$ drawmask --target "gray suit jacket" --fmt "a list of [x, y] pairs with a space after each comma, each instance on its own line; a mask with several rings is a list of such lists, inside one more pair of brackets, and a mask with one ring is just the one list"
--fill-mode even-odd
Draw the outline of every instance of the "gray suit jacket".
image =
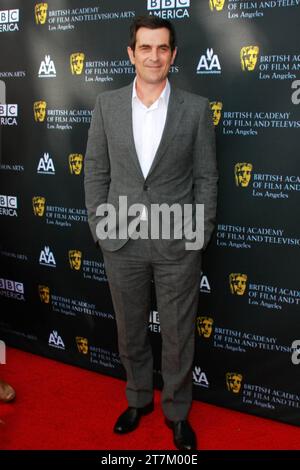
[[[217, 173], [215, 151], [215, 134], [210, 107], [207, 99], [191, 93], [171, 87], [171, 91], [166, 121], [161, 141], [146, 180], [141, 170], [134, 143], [132, 124], [132, 85], [100, 94], [97, 98], [89, 133], [85, 161], [85, 190], [89, 224], [95, 242], [97, 242], [96, 227], [101, 218], [96, 215], [97, 208], [100, 204], [108, 202], [118, 207], [119, 196], [128, 196], [128, 206], [135, 203], [143, 203], [150, 211], [150, 204], [175, 203], [182, 205], [188, 203], [197, 203], [204, 204], [205, 216], [205, 228], [204, 247], [206, 247], [214, 227], [216, 211], [217, 187]], [[156, 240], [158, 250], [168, 257], [178, 256], [178, 252], [184, 250], [184, 240]], [[120, 249], [127, 241], [120, 239], [108, 239], [98, 241], [104, 250], [112, 251]]]

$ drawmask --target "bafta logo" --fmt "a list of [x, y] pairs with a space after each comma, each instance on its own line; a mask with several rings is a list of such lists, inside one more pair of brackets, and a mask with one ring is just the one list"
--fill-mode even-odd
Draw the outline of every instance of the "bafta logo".
[[81, 267], [82, 253], [81, 251], [77, 250], [69, 250], [69, 258], [70, 268], [75, 270], [79, 271]]
[[235, 180], [236, 186], [239, 187], [244, 187], [242, 188], [248, 187], [251, 178], [251, 174], [253, 167], [251, 163], [241, 162], [243, 163], [237, 163], [234, 168]]
[[197, 327], [198, 333], [200, 337], [208, 338], [211, 336], [213, 329], [213, 319], [209, 317], [203, 316], [199, 316], [201, 317], [197, 317]]
[[69, 165], [70, 173], [76, 175], [80, 175], [82, 170], [83, 162], [83, 155], [81, 154], [70, 154], [69, 157]]
[[44, 122], [46, 115], [46, 111], [47, 103], [44, 101], [36, 101], [33, 106], [34, 114], [34, 118], [36, 122]]
[[76, 341], [77, 347], [79, 352], [83, 354], [88, 354], [88, 339], [83, 337], [76, 336]]
[[253, 71], [255, 68], [257, 61], [259, 52], [259, 48], [258, 46], [250, 45], [252, 46], [248, 46], [242, 47], [240, 52], [241, 66], [243, 71]]
[[246, 274], [236, 273], [230, 273], [229, 278], [230, 290], [233, 295], [243, 296], [245, 292], [247, 284], [247, 276]]
[[81, 74], [83, 70], [85, 54], [81, 52], [75, 52], [77, 53], [72, 53], [70, 56], [70, 63], [71, 71], [73, 75], [79, 75]]
[[45, 24], [47, 17], [48, 4], [46, 3], [40, 3], [35, 5], [35, 20], [36, 24]]
[[40, 196], [36, 196], [32, 198], [33, 209], [34, 215], [41, 217], [44, 215], [45, 208], [45, 204], [46, 200], [45, 197]]
[[217, 11], [222, 11], [225, 3], [225, 0], [209, 0], [209, 2], [210, 10], [212, 11], [216, 10]]
[[242, 384], [243, 377], [242, 374], [241, 374], [234, 372], [230, 372], [226, 373], [226, 382], [227, 390], [232, 393], [237, 394], [240, 392]]
[[43, 285], [39, 285], [38, 287], [40, 299], [42, 303], [49, 304], [50, 302], [50, 290], [48, 286]]
[[213, 122], [216, 127], [219, 124], [221, 116], [221, 113], [223, 106], [222, 102], [212, 101], [214, 102], [210, 102], [211, 109], [213, 114]]

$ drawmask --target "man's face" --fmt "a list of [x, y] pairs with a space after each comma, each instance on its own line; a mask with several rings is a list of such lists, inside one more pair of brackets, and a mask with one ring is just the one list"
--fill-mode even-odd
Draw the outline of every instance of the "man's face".
[[83, 156], [80, 154], [70, 154], [69, 158], [70, 170], [71, 174], [79, 175], [81, 172], [82, 168]]
[[168, 28], [151, 29], [143, 27], [137, 30], [136, 41], [135, 51], [128, 47], [127, 51], [132, 64], [135, 65], [137, 78], [142, 82], [153, 85], [162, 83], [167, 77], [170, 67], [173, 63], [176, 55], [177, 49], [172, 52], [170, 46], [170, 34]]

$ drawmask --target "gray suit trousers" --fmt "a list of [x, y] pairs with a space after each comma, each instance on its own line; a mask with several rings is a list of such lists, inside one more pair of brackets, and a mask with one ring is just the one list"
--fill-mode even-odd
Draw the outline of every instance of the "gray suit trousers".
[[162, 256], [156, 248], [156, 240], [131, 239], [120, 249], [112, 252], [103, 250], [103, 255], [117, 321], [119, 353], [127, 374], [126, 394], [129, 406], [143, 407], [153, 399], [153, 357], [148, 335], [148, 323], [151, 306], [150, 301], [151, 283], [154, 278], [162, 340], [162, 362], [161, 367], [163, 380], [162, 403], [163, 412], [167, 418], [174, 421], [186, 419], [192, 402], [192, 369], [194, 354], [195, 328], [201, 270], [201, 251], [186, 251], [176, 259], [170, 260]]

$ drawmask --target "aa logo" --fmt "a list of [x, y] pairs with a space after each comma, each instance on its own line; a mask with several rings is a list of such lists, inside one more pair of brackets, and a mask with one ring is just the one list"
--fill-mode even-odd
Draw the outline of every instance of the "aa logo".
[[248, 187], [249, 183], [251, 179], [251, 174], [253, 167], [251, 163], [241, 162], [243, 163], [237, 163], [234, 168], [235, 182], [237, 187], [241, 187], [243, 188]]
[[81, 154], [70, 154], [69, 157], [69, 165], [70, 173], [76, 175], [80, 175], [82, 170], [83, 164], [83, 155]]
[[209, 6], [211, 11], [215, 11], [214, 10], [218, 11], [222, 11], [225, 3], [225, 0], [209, 0]]
[[213, 122], [216, 127], [219, 123], [221, 118], [221, 113], [223, 106], [222, 102], [212, 101], [214, 102], [210, 102], [211, 109], [213, 114]]
[[41, 61], [41, 62], [38, 74], [39, 78], [55, 78], [56, 76], [56, 71], [54, 63], [51, 59], [50, 55], [45, 55], [45, 59]]
[[198, 366], [195, 366], [195, 367], [192, 373], [193, 377], [193, 381], [195, 385], [201, 386], [207, 388], [209, 387], [209, 384], [206, 373]]
[[39, 285], [38, 288], [40, 299], [41, 302], [47, 304], [51, 303], [50, 302], [50, 289], [48, 286], [44, 285]]
[[77, 347], [79, 352], [83, 354], [88, 354], [88, 339], [83, 337], [77, 336], [76, 337], [76, 341]]
[[35, 5], [35, 20], [36, 24], [45, 24], [47, 17], [48, 4], [46, 3], [40, 3]]
[[36, 122], [44, 122], [46, 115], [46, 111], [47, 105], [46, 101], [37, 101], [33, 103], [34, 118]]
[[237, 394], [240, 392], [242, 384], [243, 377], [242, 374], [235, 372], [229, 372], [227, 373], [226, 374], [226, 382], [227, 390], [232, 393]]
[[259, 47], [254, 45], [250, 45], [252, 46], [246, 46], [242, 47], [240, 52], [241, 66], [243, 71], [254, 71], [257, 62], [259, 51]]
[[33, 209], [34, 215], [41, 217], [44, 215], [45, 208], [45, 204], [46, 200], [45, 197], [39, 196], [34, 196], [32, 199]]
[[206, 293], [210, 294], [211, 293], [211, 289], [209, 281], [207, 276], [202, 273], [201, 275], [200, 286], [200, 292], [202, 293]]
[[54, 165], [53, 160], [50, 156], [49, 153], [44, 153], [42, 157], [40, 158], [37, 169], [37, 173], [40, 174], [49, 174], [54, 175], [55, 173], [55, 169]]
[[247, 276], [246, 274], [236, 273], [230, 273], [229, 278], [230, 290], [233, 295], [237, 295], [241, 296], [245, 294], [247, 283]]
[[70, 267], [72, 270], [76, 270], [79, 271], [81, 267], [82, 257], [82, 252], [78, 250], [69, 250], [69, 261]]
[[200, 337], [206, 338], [206, 339], [210, 337], [212, 333], [213, 329], [213, 319], [210, 317], [204, 316], [200, 316], [198, 317], [197, 318], [197, 323], [196, 321], [197, 326], [197, 330]]
[[221, 73], [221, 67], [217, 54], [214, 54], [213, 49], [211, 48], [206, 50], [206, 55], [204, 54], [201, 56], [197, 67], [197, 74], [217, 74]]
[[79, 75], [82, 73], [84, 64], [85, 54], [81, 52], [75, 52], [77, 53], [72, 53], [70, 56], [70, 65], [71, 71], [73, 75]]
[[63, 341], [61, 337], [58, 333], [57, 331], [53, 330], [52, 334], [51, 332], [50, 334], [48, 343], [50, 347], [51, 346], [55, 347], [59, 349], [65, 349], [65, 346]]
[[49, 267], [56, 267], [56, 263], [54, 255], [49, 246], [45, 246], [41, 251], [39, 259], [39, 264]]

